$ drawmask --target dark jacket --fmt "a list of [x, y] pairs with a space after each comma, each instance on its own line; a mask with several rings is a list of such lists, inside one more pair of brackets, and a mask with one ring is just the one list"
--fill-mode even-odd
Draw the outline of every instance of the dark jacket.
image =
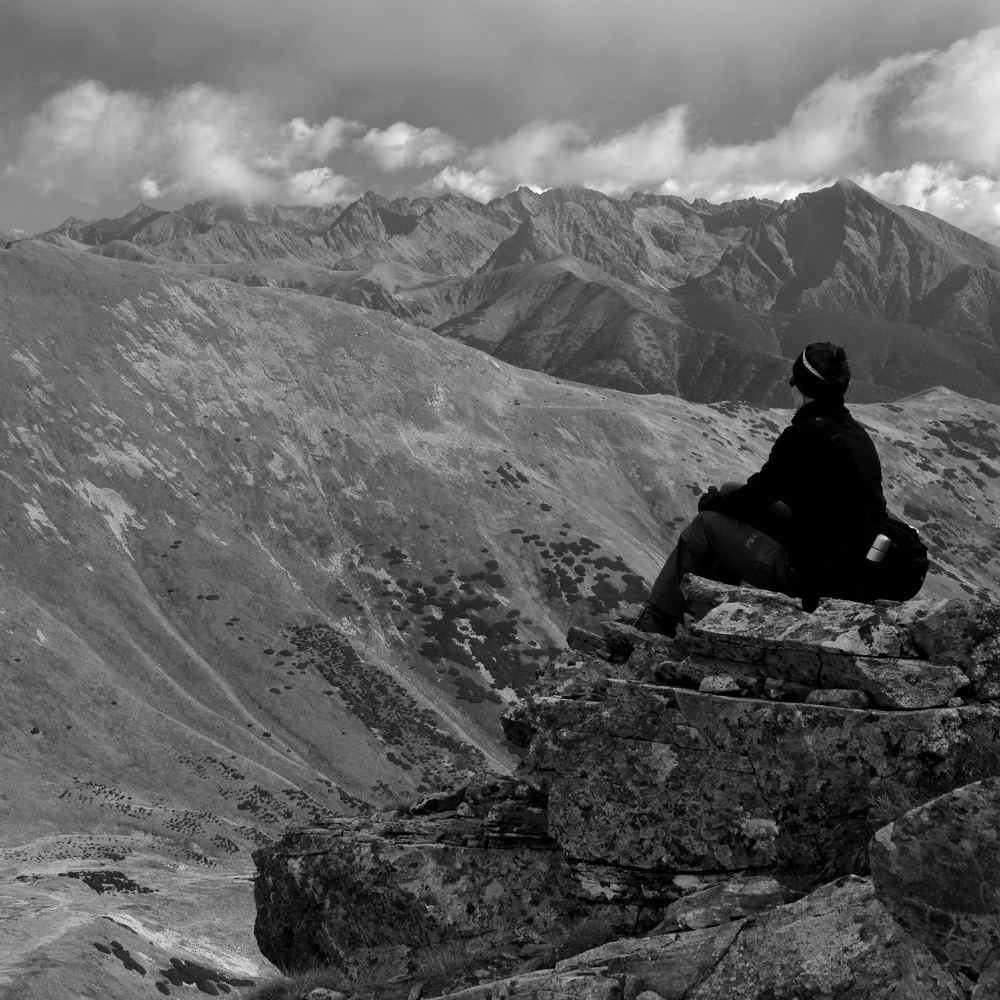
[[[850, 596], [870, 538], [868, 528], [886, 509], [879, 456], [866, 430], [852, 418], [842, 399], [834, 401], [815, 400], [802, 407], [777, 439], [764, 466], [740, 488], [727, 494], [708, 497], [700, 507], [753, 523], [773, 502], [781, 500], [791, 508], [790, 534], [787, 541], [790, 563], [802, 590], [826, 596]], [[827, 430], [819, 418], [828, 418], [835, 425]], [[840, 436], [840, 445], [831, 440], [831, 431]]]

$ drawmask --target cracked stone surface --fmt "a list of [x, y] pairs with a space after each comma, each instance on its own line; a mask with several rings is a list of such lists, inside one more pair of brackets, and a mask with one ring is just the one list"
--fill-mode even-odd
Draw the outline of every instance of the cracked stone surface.
[[[305, 968], [320, 960], [347, 967], [358, 950], [403, 945], [415, 948], [453, 937], [472, 939], [485, 934], [506, 934], [513, 940], [524, 925], [540, 932], [571, 919], [582, 911], [547, 832], [543, 797], [510, 781], [499, 780], [461, 792], [460, 799], [418, 802], [415, 810], [428, 809], [427, 815], [387, 816], [372, 820], [341, 819], [318, 827], [290, 830], [275, 844], [255, 852], [258, 871], [255, 893], [258, 911], [255, 933], [262, 952], [284, 967]], [[453, 808], [436, 810], [441, 801]]]
[[925, 946], [950, 966], [984, 972], [1000, 953], [1000, 777], [964, 786], [913, 809], [875, 834], [870, 849], [872, 874], [885, 905]]
[[1000, 606], [991, 602], [952, 599], [913, 601], [901, 606], [897, 619], [907, 627], [921, 653], [934, 663], [952, 663], [960, 667], [972, 680], [975, 696], [983, 700], [1000, 698]]
[[781, 863], [818, 865], [835, 852], [865, 843], [871, 781], [876, 777], [931, 782], [944, 773], [953, 750], [963, 739], [963, 728], [980, 717], [978, 706], [905, 712], [885, 712], [729, 697], [613, 679], [588, 699], [541, 696], [515, 708], [518, 729], [534, 729], [535, 736], [519, 770], [522, 777], [548, 790], [549, 831], [568, 856], [620, 866], [665, 871], [735, 871]]
[[[863, 997], [867, 1000], [962, 1000], [967, 995], [961, 984], [899, 926], [877, 898], [870, 881], [849, 876], [821, 888], [797, 902], [781, 906], [755, 918], [652, 938], [616, 941], [558, 964], [557, 971], [601, 969], [604, 976], [633, 976], [638, 989], [653, 990], [666, 1000], [733, 1000], [737, 998]], [[535, 996], [542, 996], [541, 982], [535, 984]]]

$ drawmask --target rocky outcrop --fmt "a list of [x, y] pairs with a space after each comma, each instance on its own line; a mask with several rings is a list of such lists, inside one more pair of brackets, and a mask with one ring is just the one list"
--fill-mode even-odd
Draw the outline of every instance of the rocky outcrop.
[[[877, 832], [870, 847], [872, 879], [844, 877], [787, 906], [771, 894], [773, 908], [751, 919], [742, 919], [741, 908], [774, 892], [763, 880], [741, 880], [683, 900], [668, 909], [668, 915], [681, 916], [679, 933], [613, 942], [558, 964], [554, 975], [537, 974], [525, 994], [543, 996], [555, 976], [589, 973], [616, 997], [651, 989], [666, 1000], [730, 1000], [734, 998], [858, 996], [874, 1000], [966, 1000], [983, 1000], [1000, 996], [1000, 851], [996, 848], [1000, 826], [1000, 778], [961, 787], [914, 809]], [[493, 992], [478, 991], [483, 1000], [504, 994], [492, 983]], [[461, 996], [478, 1000], [473, 989]]]
[[882, 900], [895, 917], [945, 965], [978, 981], [986, 971], [1000, 972], [1000, 777], [956, 789], [909, 812], [876, 833], [871, 846], [871, 870]]
[[[884, 782], [922, 801], [961, 783], [971, 735], [1000, 713], [990, 698], [991, 611], [985, 606], [935, 602], [872, 606], [830, 601], [809, 616], [783, 596], [689, 579], [686, 586], [692, 615], [673, 641], [609, 621], [600, 635], [572, 628], [569, 649], [544, 668], [533, 693], [505, 715], [507, 736], [524, 751], [516, 779], [486, 782], [420, 803], [394, 819], [349, 820], [288, 833], [278, 845], [257, 852], [258, 940], [265, 955], [280, 965], [302, 965], [319, 958], [347, 965], [357, 948], [404, 944], [415, 949], [446, 939], [545, 942], [582, 913], [597, 913], [617, 928], [655, 927], [655, 942], [620, 941], [594, 953], [582, 966], [562, 963], [552, 972], [473, 989], [468, 996], [510, 996], [543, 987], [576, 996], [626, 997], [637, 982], [665, 997], [719, 997], [737, 968], [766, 996], [794, 968], [811, 967], [810, 995], [834, 995], [864, 985], [865, 996], [889, 998], [891, 981], [911, 982], [913, 997], [961, 997], [967, 969], [988, 970], [975, 956], [958, 965], [903, 912], [939, 912], [941, 900], [904, 905], [891, 891], [854, 878], [796, 902], [786, 877], [803, 884], [864, 865], [872, 795]], [[908, 817], [879, 834], [880, 858], [912, 827], [934, 823]], [[965, 789], [968, 814], [982, 810], [979, 798]], [[970, 949], [996, 943], [989, 928]], [[940, 830], [937, 837], [961, 841], [956, 830]], [[597, 981], [614, 971], [630, 980]], [[906, 879], [887, 878], [905, 895]]]
[[[780, 864], [810, 867], [823, 865], [839, 852], [862, 847], [869, 834], [867, 819], [872, 780], [877, 777], [909, 784], [932, 784], [945, 779], [949, 758], [961, 743], [963, 723], [980, 716], [977, 708], [947, 708], [901, 713], [734, 697], [611, 679], [602, 690], [587, 697], [538, 696], [520, 711], [530, 714], [536, 730], [523, 766], [548, 794], [549, 831], [574, 862], [648, 874], [650, 889], [661, 873], [735, 871]], [[601, 897], [612, 890], [604, 886], [594, 892]]]
[[543, 796], [531, 788], [509, 780], [495, 780], [420, 801], [403, 816], [337, 820], [323, 827], [289, 831], [275, 847], [257, 852], [258, 877], [254, 888], [258, 914], [254, 933], [263, 952], [285, 967], [311, 966], [317, 958], [348, 967], [355, 952], [404, 944], [415, 947], [455, 938], [472, 939], [485, 934], [506, 933], [511, 940], [530, 930], [539, 935], [574, 918], [584, 909], [573, 893], [547, 830]]
[[[627, 869], [652, 898], [661, 873], [735, 871], [778, 865], [817, 869], [862, 850], [870, 834], [868, 815], [873, 784], [885, 782], [931, 793], [955, 783], [955, 767], [968, 740], [967, 729], [996, 710], [972, 697], [977, 685], [953, 662], [945, 662], [944, 638], [933, 662], [925, 653], [935, 616], [959, 614], [948, 602], [919, 602], [919, 606], [875, 607], [830, 600], [815, 614], [804, 614], [790, 598], [689, 580], [688, 601], [701, 617], [679, 630], [676, 640], [639, 634], [622, 625], [607, 625], [604, 638], [572, 632], [569, 640], [580, 649], [552, 666], [539, 691], [507, 713], [508, 736], [527, 750], [520, 774], [548, 794], [549, 831], [581, 874], [581, 893], [604, 899], [617, 869]], [[602, 658], [614, 663], [597, 679]], [[976, 651], [994, 641], [981, 636]]]
[[776, 908], [761, 916], [662, 936], [619, 940], [558, 963], [554, 970], [487, 984], [451, 994], [462, 1000], [499, 1000], [503, 998], [565, 996], [586, 1000], [595, 997], [623, 1000], [722, 1000], [811, 997], [863, 997], [868, 1000], [963, 1000], [968, 996], [963, 981], [943, 968], [932, 955], [911, 939], [878, 899], [870, 880], [849, 876], [823, 887], [798, 902]]
[[986, 601], [968, 601], [952, 599], [935, 601], [913, 601], [901, 606], [896, 618], [906, 629], [919, 653], [931, 664], [955, 664], [971, 679], [974, 695], [983, 700], [1000, 700], [1000, 606]]
[[762, 311], [770, 309], [785, 313], [831, 308], [936, 328], [946, 328], [988, 342], [995, 319], [993, 313], [997, 285], [998, 248], [915, 209], [887, 204], [850, 181], [843, 180], [824, 190], [804, 194], [780, 206], [757, 224], [738, 245], [722, 255], [717, 266], [699, 282], [704, 293], [732, 298]]

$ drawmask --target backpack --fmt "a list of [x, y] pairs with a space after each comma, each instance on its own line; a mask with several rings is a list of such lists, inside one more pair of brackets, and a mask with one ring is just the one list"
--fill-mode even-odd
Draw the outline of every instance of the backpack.
[[873, 562], [865, 558], [860, 569], [859, 596], [862, 601], [885, 599], [899, 602], [914, 598], [921, 588], [929, 568], [928, 551], [926, 546], [920, 539], [917, 529], [886, 512], [882, 519], [872, 524], [868, 532], [870, 545], [880, 533], [889, 539], [889, 547], [881, 562]]
[[[859, 552], [856, 582], [852, 588], [856, 594], [849, 599], [867, 602], [883, 599], [899, 602], [911, 599], [920, 591], [929, 568], [928, 551], [916, 528], [885, 511], [873, 511], [862, 540], [864, 546]], [[850, 458], [844, 439], [837, 431], [834, 422], [826, 417], [817, 417], [813, 422], [825, 432], [833, 445], [847, 455], [852, 468], [856, 468]], [[888, 538], [889, 544], [882, 561], [876, 562], [867, 559], [867, 553], [880, 533]], [[807, 602], [813, 606], [807, 609], [805, 598], [802, 606], [808, 610], [815, 610], [814, 599]]]

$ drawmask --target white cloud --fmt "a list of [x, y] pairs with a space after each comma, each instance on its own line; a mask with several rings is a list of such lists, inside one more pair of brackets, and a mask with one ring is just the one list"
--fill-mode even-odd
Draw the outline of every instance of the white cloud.
[[440, 193], [444, 191], [454, 191], [485, 203], [495, 196], [500, 186], [498, 178], [486, 169], [475, 172], [460, 169], [454, 166], [448, 166], [438, 173], [426, 186], [430, 193]]
[[1000, 34], [999, 27], [958, 42], [927, 60], [922, 78], [914, 82], [915, 95], [891, 124], [892, 134], [907, 157], [939, 161], [954, 160], [973, 167], [995, 170], [1000, 162]]
[[613, 194], [649, 190], [719, 201], [751, 196], [782, 200], [848, 175], [883, 198], [920, 207], [987, 238], [1000, 238], [1000, 26], [946, 47], [886, 58], [866, 72], [836, 73], [803, 97], [784, 125], [759, 141], [726, 143], [705, 139], [697, 107], [683, 103], [611, 132], [574, 120], [538, 120], [472, 149], [437, 127], [419, 128], [401, 120], [381, 130], [335, 115], [316, 125], [299, 116], [283, 122], [259, 98], [198, 84], [155, 95], [111, 90], [98, 81], [84, 80], [54, 95], [23, 124], [20, 156], [8, 170], [42, 192], [64, 191], [91, 201], [132, 191], [146, 199], [217, 194], [253, 200], [327, 204], [347, 200], [392, 172], [407, 170], [419, 190], [456, 190], [483, 201], [523, 184], [537, 189], [581, 184]]
[[905, 169], [877, 174], [860, 173], [856, 181], [877, 196], [892, 203], [907, 205], [946, 220], [959, 227], [1000, 245], [1000, 179], [982, 174], [964, 175], [956, 164], [936, 164], [916, 163]]
[[357, 144], [385, 171], [393, 171], [408, 167], [421, 167], [438, 165], [454, 158], [458, 151], [457, 140], [434, 127], [418, 128], [401, 121], [383, 130], [371, 128]]
[[[708, 198], [733, 185], [783, 188], [790, 183], [801, 188], [821, 177], [830, 177], [866, 166], [876, 145], [879, 104], [898, 78], [927, 62], [927, 53], [883, 61], [872, 73], [856, 76], [835, 75], [811, 93], [796, 108], [789, 123], [765, 141], [725, 145], [695, 142], [690, 135], [691, 108], [679, 106], [611, 136], [600, 138], [577, 124], [565, 122], [536, 122], [503, 139], [477, 149], [467, 157], [466, 170], [481, 186], [492, 180], [496, 192], [523, 182], [547, 187], [580, 184], [610, 193], [653, 188], [696, 191]], [[451, 174], [441, 173], [438, 183], [446, 185]]]
[[196, 197], [219, 195], [247, 201], [276, 200], [295, 203], [333, 203], [356, 195], [351, 182], [322, 163], [334, 152], [347, 146], [365, 127], [337, 116], [315, 125], [297, 117], [285, 124], [249, 97], [198, 84], [155, 97], [128, 91], [112, 91], [98, 81], [84, 80], [54, 95], [25, 124], [20, 158], [10, 170], [41, 192], [68, 191], [81, 200], [95, 201], [131, 190], [147, 201], [169, 196]]
[[328, 167], [318, 167], [297, 172], [285, 179], [282, 186], [284, 196], [276, 199], [287, 204], [301, 204], [326, 205], [344, 202], [355, 199], [361, 195], [353, 179], [336, 174]]
[[960, 41], [945, 50], [920, 52], [884, 60], [869, 73], [835, 74], [801, 100], [787, 124], [765, 140], [738, 144], [699, 143], [691, 134], [692, 110], [682, 105], [605, 138], [573, 122], [535, 122], [511, 136], [473, 150], [464, 160], [440, 171], [431, 184], [434, 189], [454, 189], [484, 200], [524, 183], [545, 188], [580, 184], [614, 194], [635, 190], [650, 190], [718, 201], [753, 196], [782, 200], [848, 175], [881, 196], [920, 207], [991, 239], [1000, 235], [997, 201], [1000, 181], [1000, 27]]

